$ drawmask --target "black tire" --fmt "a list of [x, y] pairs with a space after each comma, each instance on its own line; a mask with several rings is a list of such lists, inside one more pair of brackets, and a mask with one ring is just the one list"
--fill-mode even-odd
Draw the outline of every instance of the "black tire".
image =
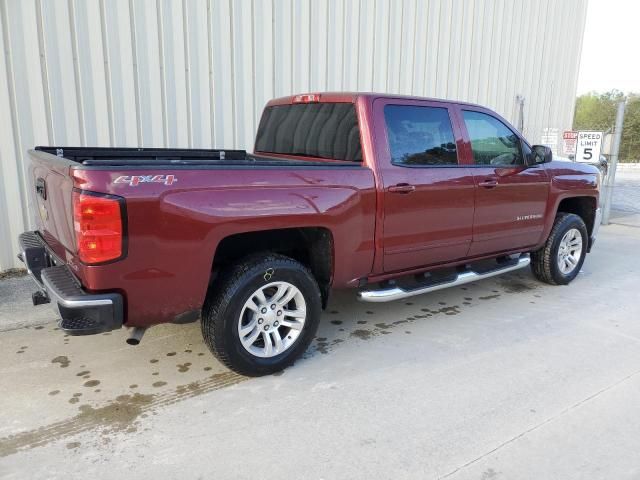
[[[584, 261], [588, 244], [588, 235], [586, 226], [582, 218], [574, 214], [561, 212], [556, 215], [553, 227], [545, 244], [541, 249], [531, 253], [531, 264], [532, 270], [537, 279], [552, 285], [565, 285], [571, 282], [579, 273]], [[558, 252], [561, 240], [566, 233], [573, 228], [577, 229], [580, 233], [582, 238], [582, 251], [578, 262], [574, 269], [567, 274], [563, 273], [558, 265]]]
[[[230, 369], [243, 375], [252, 376], [268, 375], [288, 367], [303, 354], [316, 334], [321, 314], [322, 306], [320, 290], [316, 280], [308, 269], [297, 261], [282, 255], [267, 253], [247, 257], [223, 273], [210, 289], [203, 310], [201, 327], [205, 342], [213, 354]], [[303, 328], [293, 344], [280, 354], [267, 358], [255, 356], [245, 349], [240, 340], [238, 324], [244, 304], [255, 291], [271, 282], [284, 281], [295, 286], [303, 296], [306, 304], [307, 312]]]

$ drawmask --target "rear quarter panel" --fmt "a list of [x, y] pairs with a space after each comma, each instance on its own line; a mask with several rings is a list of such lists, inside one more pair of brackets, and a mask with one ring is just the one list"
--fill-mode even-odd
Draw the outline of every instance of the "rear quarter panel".
[[[69, 263], [88, 289], [95, 290], [119, 290], [127, 299], [127, 324], [141, 326], [170, 321], [179, 314], [202, 307], [208, 286], [215, 250], [221, 240], [232, 234], [262, 230], [297, 227], [324, 227], [332, 232], [334, 243], [334, 287], [347, 287], [370, 273], [373, 261], [375, 216], [375, 191], [372, 171], [364, 167], [229, 168], [169, 169], [156, 170], [124, 169], [115, 171], [112, 166], [110, 170], [91, 169], [74, 170], [75, 183], [82, 189], [119, 195], [126, 199], [128, 230], [128, 256], [112, 264], [91, 267], [73, 260]], [[155, 175], [174, 174], [178, 181], [170, 186], [157, 183], [141, 183], [134, 187], [127, 184], [115, 184], [113, 180], [123, 175]]]

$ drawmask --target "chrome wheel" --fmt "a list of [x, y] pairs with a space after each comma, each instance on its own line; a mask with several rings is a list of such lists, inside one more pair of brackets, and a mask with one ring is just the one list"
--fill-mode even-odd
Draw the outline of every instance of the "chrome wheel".
[[572, 228], [565, 233], [560, 242], [557, 257], [557, 262], [559, 269], [564, 275], [568, 275], [574, 271], [578, 264], [582, 255], [583, 243], [582, 235], [578, 229]]
[[281, 354], [293, 345], [303, 330], [307, 313], [307, 307], [303, 296], [299, 289], [290, 283], [280, 281], [270, 283], [261, 287], [252, 294], [243, 306], [238, 323], [238, 329], [239, 337], [243, 346], [248, 352], [257, 357], [268, 358]]

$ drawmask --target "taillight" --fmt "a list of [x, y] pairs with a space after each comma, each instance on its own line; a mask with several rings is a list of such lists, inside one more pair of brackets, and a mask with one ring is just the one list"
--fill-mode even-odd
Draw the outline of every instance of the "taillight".
[[119, 259], [123, 253], [123, 221], [121, 203], [125, 200], [115, 198], [111, 196], [103, 196], [73, 191], [74, 224], [77, 252], [79, 258], [83, 263], [94, 264]]

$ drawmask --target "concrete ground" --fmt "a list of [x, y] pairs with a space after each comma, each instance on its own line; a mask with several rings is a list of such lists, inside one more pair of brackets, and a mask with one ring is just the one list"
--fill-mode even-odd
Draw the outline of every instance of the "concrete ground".
[[640, 273], [640, 214], [617, 209], [615, 218], [625, 222], [603, 227], [593, 253], [588, 256], [581, 275], [568, 287], [553, 287], [537, 283], [528, 270], [391, 304], [356, 303], [352, 292], [335, 294], [315, 340], [305, 357], [282, 374], [250, 380], [227, 371], [207, 352], [197, 325], [165, 325], [150, 330], [139, 347], [126, 346], [124, 331], [89, 337], [68, 337], [58, 330], [49, 306], [30, 306], [31, 283], [23, 277], [0, 281], [0, 427], [0, 479], [101, 478], [238, 478], [354, 479], [363, 478], [537, 479], [640, 479], [640, 303], [636, 295]]
[[613, 193], [611, 220], [619, 224], [635, 225], [640, 223], [640, 167], [633, 169], [622, 169], [617, 172], [615, 186]]

